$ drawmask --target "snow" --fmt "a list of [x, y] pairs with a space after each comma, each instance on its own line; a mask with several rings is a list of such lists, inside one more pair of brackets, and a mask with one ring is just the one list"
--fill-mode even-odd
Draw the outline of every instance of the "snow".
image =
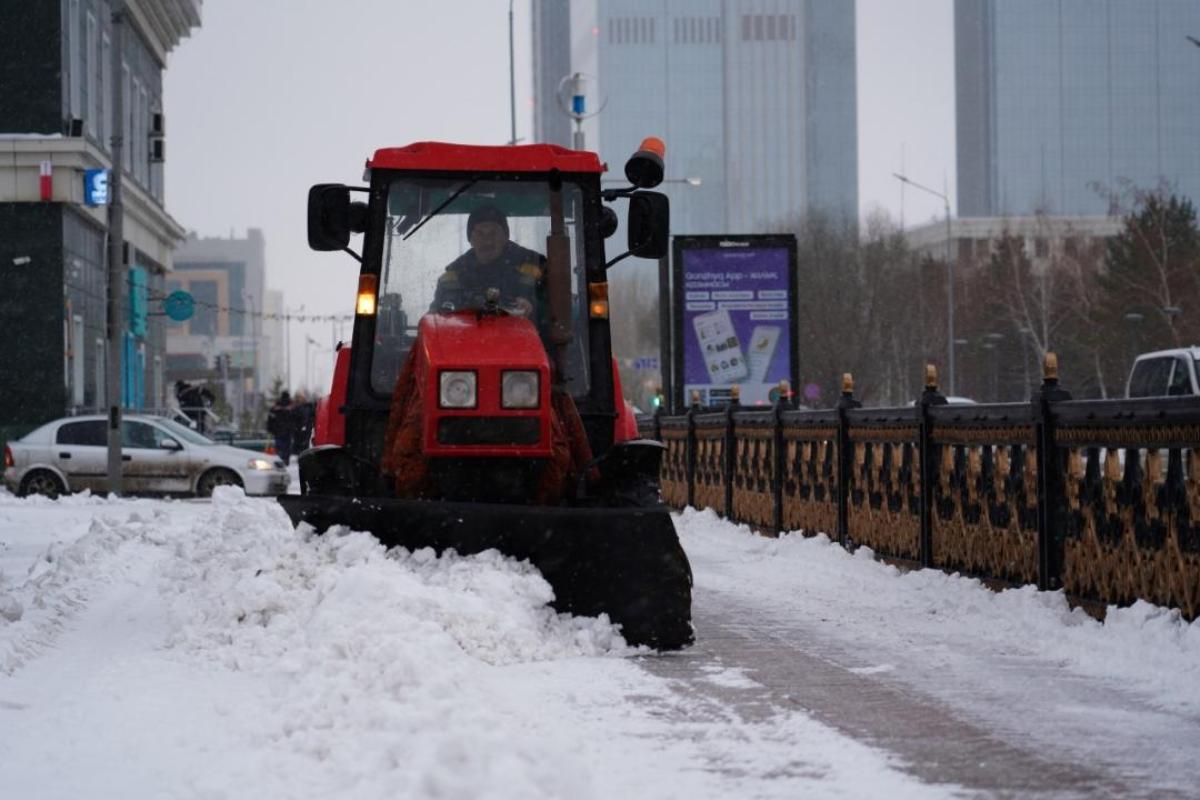
[[[6, 797], [603, 798], [961, 797], [975, 794], [949, 782], [918, 777], [904, 759], [785, 702], [748, 715], [738, 700], [763, 693], [765, 677], [751, 665], [703, 656], [704, 626], [691, 653], [658, 655], [628, 648], [608, 620], [557, 615], [547, 604], [551, 588], [531, 566], [498, 555], [387, 551], [363, 532], [294, 530], [277, 504], [223, 487], [211, 503], [74, 497], [51, 501], [0, 496], [0, 794]], [[697, 597], [735, 597], [758, 617], [798, 625], [809, 645], [859, 680], [904, 682], [998, 728], [1026, 734], [1014, 702], [1039, 701], [1067, 675], [1087, 692], [1112, 690], [1124, 700], [1074, 717], [1062, 702], [1063, 722], [1038, 721], [1049, 741], [1087, 720], [1111, 725], [1119, 710], [1134, 734], [1157, 734], [1146, 713], [1195, 741], [1200, 703], [1200, 627], [1145, 604], [1113, 612], [1103, 624], [1069, 608], [1061, 595], [1022, 590], [994, 593], [972, 580], [931, 571], [905, 573], [817, 538], [763, 539], [710, 513], [688, 510], [676, 521], [696, 574]], [[695, 681], [680, 677], [698, 657]], [[1195, 759], [1197, 745], [1187, 745], [1178, 757]]]

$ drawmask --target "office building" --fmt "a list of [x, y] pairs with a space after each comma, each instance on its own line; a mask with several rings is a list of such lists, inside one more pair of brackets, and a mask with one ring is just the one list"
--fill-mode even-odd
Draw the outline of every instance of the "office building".
[[1200, 32], [1200, 4], [1192, 0], [955, 0], [955, 44], [958, 212], [960, 216], [1027, 216], [1041, 212], [1057, 215], [1106, 215], [1128, 203], [1129, 188], [1155, 189], [1164, 184], [1195, 201], [1200, 200], [1200, 102], [1200, 50], [1184, 35]]
[[[588, 109], [600, 111], [583, 126], [587, 148], [597, 150], [621, 178], [620, 167], [645, 136], [656, 135], [666, 140], [667, 191], [672, 201], [672, 229], [675, 234], [776, 231], [782, 220], [814, 213], [857, 218], [857, 165], [855, 27], [854, 3], [837, 0], [589, 0], [538, 0], [534, 4], [534, 131], [539, 140], [570, 146], [570, 124], [565, 129], [555, 115], [568, 122], [555, 95], [565, 74], [580, 72], [590, 77]], [[570, 41], [570, 53], [562, 52], [565, 39]]]
[[174, 269], [167, 281], [167, 291], [187, 290], [195, 300], [195, 312], [190, 320], [170, 326], [167, 341], [168, 381], [177, 381], [222, 383], [229, 408], [240, 419], [241, 411], [253, 411], [276, 378], [283, 378], [281, 320], [281, 297], [266, 288], [265, 241], [261, 229], [249, 228], [244, 237], [199, 237], [191, 233], [174, 254]]
[[[10, 338], [0, 365], [0, 439], [18, 435], [64, 414], [106, 408], [107, 176], [111, 168], [110, 141], [117, 123], [123, 132], [124, 259], [127, 277], [118, 314], [123, 346], [122, 404], [133, 410], [160, 408], [165, 400], [165, 335], [163, 317], [151, 313], [166, 284], [174, 248], [185, 232], [166, 210], [163, 177], [166, 128], [162, 113], [162, 79], [168, 53], [200, 23], [201, 0], [126, 0], [120, 39], [114, 33], [109, 0], [6, 0], [0, 3], [0, 264], [0, 328]], [[123, 120], [113, 120], [113, 88], [122, 91]], [[113, 49], [120, 40], [122, 53], [120, 74], [113, 74]]]

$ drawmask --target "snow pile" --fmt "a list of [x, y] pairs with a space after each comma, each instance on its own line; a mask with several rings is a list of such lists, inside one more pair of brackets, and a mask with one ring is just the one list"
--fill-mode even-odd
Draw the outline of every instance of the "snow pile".
[[[162, 541], [163, 533], [169, 526], [168, 516], [162, 509], [133, 511], [123, 519], [112, 515], [94, 516], [86, 534], [70, 543], [52, 542], [29, 568], [21, 584], [0, 572], [0, 673], [10, 674], [52, 642], [64, 626], [87, 601], [122, 574], [122, 559], [118, 555], [133, 541], [156, 543]], [[13, 502], [34, 505], [51, 502], [45, 498], [27, 498]], [[109, 502], [100, 498], [80, 498], [79, 505], [91, 505]]]
[[[852, 665], [855, 669], [931, 676], [951, 674], [978, 660], [977, 670], [992, 672], [1001, 664], [1048, 670], [1064, 669], [1140, 693], [1155, 707], [1192, 714], [1200, 713], [1200, 621], [1188, 623], [1177, 612], [1140, 602], [1127, 609], [1110, 608], [1105, 623], [1096, 620], [1080, 609], [1071, 609], [1063, 592], [1041, 592], [1031, 585], [996, 593], [975, 579], [931, 569], [906, 571], [876, 560], [870, 548], [863, 547], [851, 554], [824, 536], [764, 538], [709, 511], [687, 509], [677, 519], [682, 541], [699, 575], [711, 576], [707, 587], [751, 596], [774, 605], [778, 612], [809, 621], [830, 636], [850, 644], [860, 658], [905, 659], [885, 664]], [[718, 571], [705, 568], [705, 564], [719, 561], [726, 566]], [[963, 653], [960, 643], [973, 641], [973, 652]]]
[[547, 606], [551, 589], [533, 567], [490, 553], [469, 557], [423, 551], [387, 553], [369, 534], [340, 531], [316, 538], [307, 530], [295, 531], [278, 505], [245, 499], [239, 489], [225, 488], [215, 493], [211, 515], [175, 541], [173, 557], [163, 564], [161, 587], [169, 602], [169, 645], [190, 661], [203, 660], [262, 679], [273, 689], [256, 719], [241, 732], [248, 748], [269, 750], [270, 773], [281, 784], [266, 794], [328, 793], [376, 796], [563, 797], [586, 791], [586, 770], [567, 743], [530, 735], [518, 722], [523, 713], [506, 714], [505, 664], [626, 652], [624, 642], [606, 620], [562, 617]]

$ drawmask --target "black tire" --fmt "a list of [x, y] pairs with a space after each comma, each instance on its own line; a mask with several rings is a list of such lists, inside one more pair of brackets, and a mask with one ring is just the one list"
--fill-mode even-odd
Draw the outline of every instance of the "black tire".
[[211, 497], [215, 488], [219, 486], [232, 486], [243, 487], [242, 481], [235, 471], [225, 468], [213, 468], [202, 474], [197, 483], [196, 493], [197, 497], [206, 498]]
[[49, 470], [40, 469], [29, 472], [25, 475], [19, 487], [21, 496], [40, 495], [55, 499], [66, 493], [66, 487], [58, 476]]

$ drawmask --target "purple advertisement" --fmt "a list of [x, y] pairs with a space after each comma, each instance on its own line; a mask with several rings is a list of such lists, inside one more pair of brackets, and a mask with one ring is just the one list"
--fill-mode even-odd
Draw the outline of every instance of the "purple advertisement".
[[682, 350], [681, 380], [684, 402], [690, 402], [693, 391], [699, 391], [702, 405], [711, 406], [728, 402], [732, 385], [739, 385], [742, 405], [768, 405], [775, 400], [780, 380], [793, 380], [793, 333], [791, 285], [792, 249], [785, 245], [755, 246], [752, 241], [730, 239], [707, 246], [681, 247], [678, 290], [682, 311], [682, 324], [677, 346]]

